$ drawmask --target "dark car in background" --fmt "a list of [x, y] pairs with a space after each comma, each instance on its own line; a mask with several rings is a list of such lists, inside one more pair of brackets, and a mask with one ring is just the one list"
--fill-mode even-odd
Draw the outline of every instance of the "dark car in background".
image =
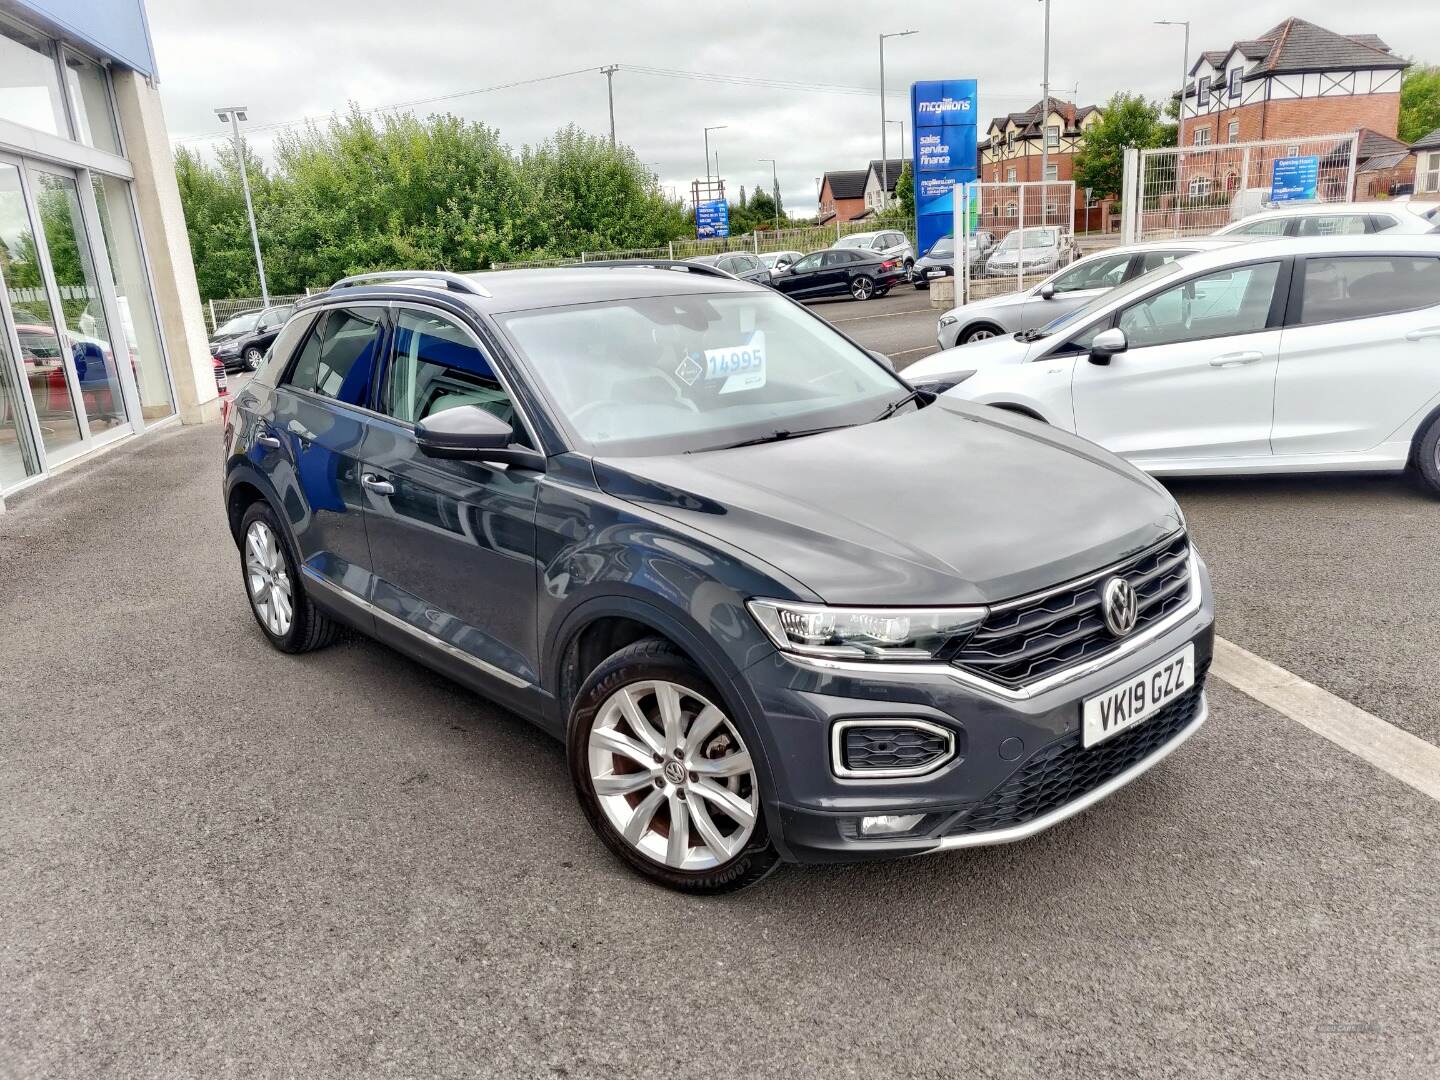
[[[719, 893], [756, 882], [780, 862], [890, 858], [1023, 839], [1084, 810], [1164, 759], [1202, 725], [1214, 620], [1207, 576], [1173, 498], [1156, 482], [1094, 444], [1012, 413], [918, 392], [834, 326], [787, 298], [692, 263], [453, 274], [404, 272], [348, 278], [300, 308], [225, 416], [224, 501], [252, 614], [269, 643], [290, 654], [322, 647], [347, 623], [523, 715], [565, 742], [572, 786], [598, 837], [621, 861], [651, 880], [688, 893]], [[267, 679], [249, 707], [302, 707]], [[410, 668], [394, 666], [393, 703], [404, 712]], [[905, 482], [921, 459], [944, 483]]]
[[224, 364], [227, 371], [244, 370], [253, 371], [257, 369], [266, 352], [284, 324], [295, 310], [293, 305], [269, 307], [235, 316], [217, 328], [209, 343], [213, 356]]
[[865, 301], [875, 296], [883, 296], [896, 285], [907, 279], [906, 265], [897, 257], [878, 254], [864, 249], [836, 247], [811, 253], [794, 262], [789, 268], [771, 278], [773, 287], [791, 297], [804, 300], [848, 295], [856, 300]]
[[742, 280], [769, 285], [771, 277], [769, 267], [763, 262], [760, 256], [744, 252], [734, 252], [717, 255], [694, 257], [685, 261], [693, 263], [712, 266]]

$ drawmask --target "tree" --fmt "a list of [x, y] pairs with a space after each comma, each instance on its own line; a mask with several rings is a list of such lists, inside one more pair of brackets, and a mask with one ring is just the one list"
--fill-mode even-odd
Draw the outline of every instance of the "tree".
[[1173, 145], [1176, 128], [1162, 120], [1161, 105], [1147, 101], [1142, 95], [1121, 92], [1114, 95], [1103, 109], [1101, 119], [1087, 130], [1074, 162], [1074, 178], [1078, 188], [1092, 188], [1096, 197], [1116, 197], [1122, 188], [1124, 151], [1130, 146], [1142, 149]]
[[1401, 88], [1398, 138], [1407, 143], [1414, 143], [1431, 132], [1440, 129], [1440, 66], [1414, 66], [1406, 72]]
[[908, 219], [914, 219], [916, 211], [915, 191], [910, 161], [906, 160], [896, 181], [895, 190], [896, 199], [904, 217]]

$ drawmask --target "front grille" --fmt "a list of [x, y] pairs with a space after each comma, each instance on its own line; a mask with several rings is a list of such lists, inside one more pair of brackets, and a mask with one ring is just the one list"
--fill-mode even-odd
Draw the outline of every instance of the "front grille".
[[1083, 747], [1079, 732], [1037, 751], [1014, 775], [981, 802], [959, 815], [942, 829], [939, 835], [952, 836], [994, 831], [1021, 825], [1044, 815], [1084, 795], [1154, 753], [1195, 719], [1204, 687], [1205, 670], [1201, 670], [1195, 686], [1159, 712], [1125, 732], [1089, 749]]
[[1111, 575], [1126, 578], [1138, 594], [1138, 617], [1132, 635], [1161, 620], [1190, 600], [1190, 582], [1187, 537], [1182, 533], [1098, 578], [1036, 598], [998, 606], [957, 652], [952, 662], [967, 671], [1013, 690], [1107, 653], [1122, 642], [1108, 631], [1102, 613], [1102, 592]]
[[949, 743], [942, 735], [922, 729], [889, 726], [852, 726], [843, 732], [843, 766], [854, 772], [899, 769], [919, 769], [939, 761], [949, 753]]

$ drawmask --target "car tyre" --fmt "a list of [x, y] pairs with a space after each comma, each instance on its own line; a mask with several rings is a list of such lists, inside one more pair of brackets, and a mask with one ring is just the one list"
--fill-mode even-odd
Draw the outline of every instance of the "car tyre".
[[992, 338], [997, 336], [995, 328], [987, 326], [979, 326], [968, 330], [959, 338], [959, 344], [968, 344], [975, 342]]
[[257, 346], [252, 345], [246, 348], [243, 353], [242, 359], [244, 370], [251, 372], [255, 372], [259, 367], [264, 355], [263, 351]]
[[242, 575], [252, 613], [262, 632], [274, 647], [282, 652], [293, 654], [309, 652], [332, 644], [339, 632], [339, 625], [316, 608], [306, 592], [285, 532], [268, 503], [258, 501], [250, 506], [242, 518], [240, 554]]
[[907, 258], [904, 262], [903, 267], [905, 276], [908, 280], [913, 276], [914, 268], [914, 260]]
[[850, 284], [850, 294], [855, 301], [867, 301], [875, 295], [875, 281], [867, 275], [862, 274], [853, 279]]
[[[567, 755], [576, 795], [594, 831], [614, 855], [642, 878], [688, 894], [715, 895], [751, 886], [776, 869], [780, 858], [768, 836], [759, 790], [759, 776], [742, 730], [728, 714], [717, 690], [690, 659], [664, 639], [652, 636], [613, 653], [587, 677], [572, 705], [567, 734]], [[676, 834], [675, 821], [682, 822], [685, 832]]]
[[1440, 415], [1431, 420], [1418, 441], [1415, 456], [1415, 464], [1418, 472], [1433, 494], [1440, 495]]

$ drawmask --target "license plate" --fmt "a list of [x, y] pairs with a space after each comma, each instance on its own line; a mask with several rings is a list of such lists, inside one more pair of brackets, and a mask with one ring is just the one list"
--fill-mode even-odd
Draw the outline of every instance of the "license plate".
[[942, 269], [931, 269], [926, 272], [926, 276], [931, 278], [944, 276], [946, 272]]
[[1104, 741], [1144, 721], [1194, 685], [1194, 645], [1190, 645], [1123, 683], [1083, 702], [1082, 746], [1088, 748]]

